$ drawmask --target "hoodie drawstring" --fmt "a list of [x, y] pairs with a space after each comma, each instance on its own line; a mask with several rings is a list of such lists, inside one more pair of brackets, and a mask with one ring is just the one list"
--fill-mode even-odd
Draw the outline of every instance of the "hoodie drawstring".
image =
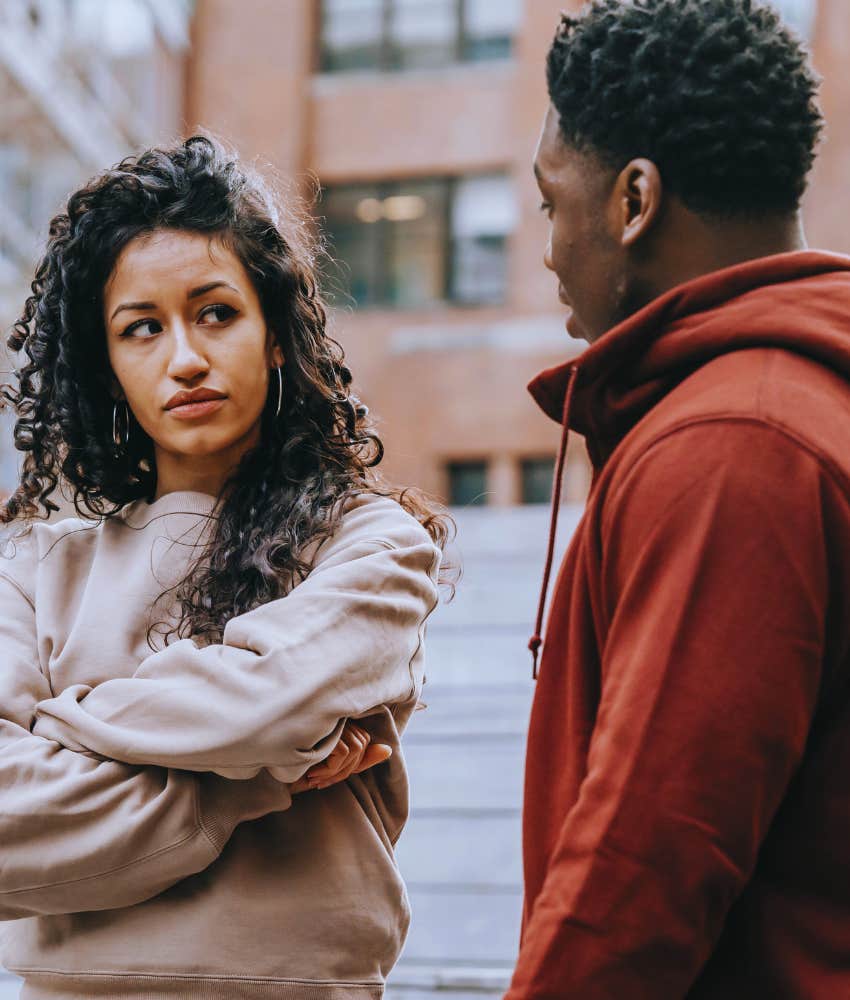
[[554, 554], [563, 475], [569, 439], [569, 422], [573, 393], [578, 373], [578, 367], [574, 365], [570, 370], [570, 376], [564, 400], [562, 418], [562, 435], [553, 484], [552, 505], [548, 546], [534, 634], [527, 645], [533, 656], [533, 679], [537, 680], [538, 670], [538, 654], [542, 641], [542, 631], [544, 611]]

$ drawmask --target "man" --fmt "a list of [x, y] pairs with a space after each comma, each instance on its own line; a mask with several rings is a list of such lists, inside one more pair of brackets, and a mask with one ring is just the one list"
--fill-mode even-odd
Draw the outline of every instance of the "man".
[[754, 1000], [836, 1000], [850, 996], [850, 258], [806, 250], [798, 208], [821, 125], [815, 80], [799, 44], [768, 7], [746, 0], [594, 0], [578, 18], [565, 17], [548, 56], [549, 107], [534, 164], [551, 230], [544, 263], [557, 274], [571, 334], [592, 344], [576, 361], [539, 375], [529, 388], [547, 414], [586, 437], [595, 470], [587, 511], [565, 558], [550, 609], [529, 738], [524, 827], [526, 898], [521, 952], [507, 1000]]

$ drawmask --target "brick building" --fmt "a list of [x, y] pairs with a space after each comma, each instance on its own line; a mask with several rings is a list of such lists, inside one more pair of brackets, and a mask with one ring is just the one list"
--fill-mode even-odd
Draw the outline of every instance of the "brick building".
[[[92, 175], [134, 150], [180, 133], [190, 6], [188, 0], [67, 0], [0, 0], [0, 320], [5, 330], [20, 314], [51, 217], [59, 210], [66, 195]], [[0, 493], [15, 485], [19, 455], [13, 450], [9, 414], [0, 417]], [[0, 348], [0, 368], [8, 368]]]
[[[317, 178], [323, 190], [316, 209], [341, 267], [329, 269], [329, 289], [336, 290], [333, 329], [346, 349], [362, 394], [380, 420], [387, 451], [386, 472], [398, 482], [414, 483], [457, 503], [482, 502], [503, 505], [546, 500], [557, 431], [532, 405], [524, 389], [528, 377], [577, 349], [566, 337], [554, 279], [542, 266], [546, 230], [529, 165], [546, 103], [543, 62], [561, 8], [578, 9], [576, 0], [246, 0], [197, 0], [187, 91], [187, 126], [204, 126], [234, 143], [246, 158], [257, 157], [305, 193]], [[842, 70], [850, 42], [850, 6], [841, 0], [781, 0], [782, 12], [812, 41], [816, 63], [825, 76], [824, 99], [831, 126], [808, 202], [811, 244], [850, 251], [844, 213], [850, 130], [841, 111], [849, 85]], [[586, 459], [578, 441], [568, 460], [566, 498], [580, 501], [588, 483]]]

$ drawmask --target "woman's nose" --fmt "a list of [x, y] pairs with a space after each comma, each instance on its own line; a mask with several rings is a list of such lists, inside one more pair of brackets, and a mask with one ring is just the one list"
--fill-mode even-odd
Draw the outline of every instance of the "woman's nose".
[[186, 330], [178, 326], [173, 329], [173, 335], [172, 350], [168, 366], [168, 375], [173, 378], [183, 380], [195, 378], [209, 370], [209, 361]]
[[554, 268], [552, 260], [552, 246], [551, 239], [548, 239], [545, 250], [543, 261], [546, 268], [554, 272]]

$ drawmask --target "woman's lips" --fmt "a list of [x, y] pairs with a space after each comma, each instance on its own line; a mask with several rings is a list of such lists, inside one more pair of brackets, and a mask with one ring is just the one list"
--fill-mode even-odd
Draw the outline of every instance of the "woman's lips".
[[218, 410], [225, 403], [225, 398], [214, 399], [187, 403], [177, 406], [171, 408], [166, 411], [172, 416], [178, 419], [194, 419], [206, 416]]

